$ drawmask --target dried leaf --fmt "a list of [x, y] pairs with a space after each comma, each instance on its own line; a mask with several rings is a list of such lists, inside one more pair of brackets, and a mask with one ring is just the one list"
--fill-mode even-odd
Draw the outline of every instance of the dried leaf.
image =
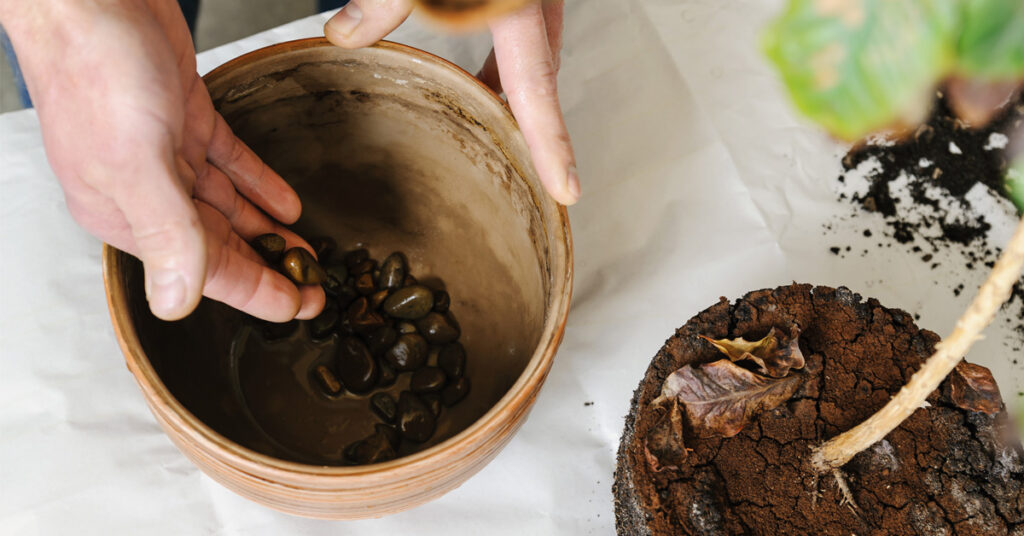
[[804, 374], [793, 374], [783, 378], [771, 378], [759, 375], [724, 359], [714, 362], [695, 366], [687, 365], [672, 373], [665, 381], [659, 401], [674, 400], [684, 405], [690, 427], [701, 437], [730, 437], [735, 435], [761, 412], [773, 409], [790, 398], [803, 382]]
[[750, 360], [758, 365], [758, 371], [774, 378], [781, 378], [786, 376], [791, 369], [802, 369], [806, 363], [798, 344], [799, 332], [795, 327], [791, 338], [776, 334], [776, 329], [772, 328], [766, 336], [760, 340], [752, 342], [742, 338], [732, 339], [713, 339], [703, 335], [699, 336], [708, 341], [733, 361]]
[[649, 466], [653, 472], [660, 472], [669, 469], [678, 469], [688, 454], [683, 439], [682, 412], [677, 402], [673, 401], [668, 406], [668, 410], [657, 424], [652, 427], [645, 438], [644, 453]]
[[985, 367], [961, 361], [950, 376], [951, 398], [958, 407], [971, 411], [982, 412], [991, 415], [999, 412], [1002, 408], [1002, 399], [998, 387], [990, 370]]

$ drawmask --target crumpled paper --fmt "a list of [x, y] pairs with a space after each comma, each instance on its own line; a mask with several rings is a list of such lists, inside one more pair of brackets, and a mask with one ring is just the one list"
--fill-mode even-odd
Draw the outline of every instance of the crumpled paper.
[[[339, 523], [304, 519], [281, 514], [238, 497], [203, 475], [177, 451], [155, 422], [125, 366], [110, 326], [100, 274], [100, 243], [73, 224], [44, 154], [35, 113], [24, 111], [0, 115], [0, 232], [7, 256], [0, 273], [0, 534], [420, 534], [613, 534], [611, 486], [617, 447], [629, 401], [651, 358], [676, 327], [723, 295], [733, 300], [748, 291], [795, 281], [844, 286], [921, 316], [918, 324], [945, 335], [971, 297], [970, 290], [955, 298], [947, 289], [960, 281], [972, 290], [984, 279], [984, 271], [932, 270], [904, 248], [875, 248], [883, 223], [836, 200], [836, 179], [845, 149], [796, 116], [758, 48], [758, 32], [781, 7], [780, 0], [760, 3], [719, 0], [568, 0], [560, 90], [565, 116], [576, 147], [584, 198], [570, 210], [576, 250], [575, 298], [562, 347], [531, 416], [516, 437], [493, 462], [456, 491], [417, 509], [378, 520]], [[489, 51], [488, 35], [448, 36], [412, 19], [389, 38], [448, 58], [474, 73]], [[992, 369], [1010, 406], [1024, 386], [1024, 365], [1012, 365], [1011, 334], [998, 319], [969, 358]], [[199, 68], [202, 73], [240, 54], [280, 41], [320, 35], [327, 15], [316, 15], [200, 54]], [[872, 249], [870, 255], [838, 257], [828, 250], [832, 244]], [[864, 228], [876, 231], [874, 241], [862, 236]], [[1003, 221], [993, 232], [1008, 233]]]

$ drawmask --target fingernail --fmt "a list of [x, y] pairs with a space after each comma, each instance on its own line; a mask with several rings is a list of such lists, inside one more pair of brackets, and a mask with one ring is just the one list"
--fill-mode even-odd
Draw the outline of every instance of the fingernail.
[[342, 36], [346, 37], [352, 34], [363, 18], [363, 14], [358, 5], [354, 2], [349, 2], [347, 6], [342, 9], [336, 16], [332, 18], [330, 22], [336, 32]]
[[147, 278], [146, 291], [151, 310], [158, 316], [177, 313], [180, 308], [184, 305], [186, 293], [184, 277], [178, 272], [173, 270], [157, 270]]
[[568, 170], [568, 175], [567, 182], [568, 190], [574, 201], [578, 200], [581, 194], [581, 190], [576, 168], [576, 165], [571, 165]]

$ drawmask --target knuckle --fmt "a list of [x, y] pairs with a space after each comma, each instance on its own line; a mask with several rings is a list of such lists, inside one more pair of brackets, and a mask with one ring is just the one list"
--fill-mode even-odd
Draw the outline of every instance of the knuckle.
[[200, 232], [200, 224], [197, 216], [193, 214], [186, 217], [178, 218], [153, 224], [133, 225], [132, 230], [132, 236], [144, 260], [154, 260], [159, 257], [166, 256], [175, 256], [195, 246], [197, 236]]

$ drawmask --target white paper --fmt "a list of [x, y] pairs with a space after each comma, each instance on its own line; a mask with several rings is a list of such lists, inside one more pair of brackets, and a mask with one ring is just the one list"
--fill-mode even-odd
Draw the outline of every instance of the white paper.
[[[75, 225], [64, 208], [62, 194], [46, 162], [34, 111], [0, 115], [0, 236], [6, 253], [0, 274], [0, 534], [418, 534], [614, 534], [611, 487], [618, 441], [630, 398], [653, 355], [678, 326], [723, 295], [733, 300], [750, 290], [796, 281], [845, 286], [921, 316], [919, 324], [945, 335], [972, 292], [954, 298], [947, 289], [959, 282], [976, 289], [985, 272], [931, 270], [903, 247], [838, 258], [827, 250], [832, 244], [873, 246], [884, 224], [861, 213], [853, 224], [823, 236], [822, 225], [854, 213], [852, 206], [836, 201], [837, 176], [844, 150], [795, 115], [758, 49], [758, 33], [782, 2], [643, 0], [568, 0], [560, 90], [565, 114], [577, 150], [583, 200], [570, 210], [576, 250], [575, 299], [562, 347], [530, 418], [512, 442], [491, 464], [453, 493], [412, 511], [372, 521], [328, 522], [291, 517], [243, 500], [203, 475], [179, 453], [155, 423], [124, 364], [109, 323], [100, 273], [100, 244]], [[447, 57], [474, 73], [489, 50], [488, 35], [448, 37], [412, 20], [389, 38]], [[993, 370], [1010, 405], [1024, 388], [1023, 365], [1012, 366], [1005, 342], [1013, 337], [998, 319], [970, 357]], [[325, 14], [292, 23], [199, 55], [201, 73], [244, 52], [285, 40], [321, 35]], [[993, 236], [1008, 233], [1010, 218], [997, 223]], [[865, 226], [876, 230], [873, 241], [860, 235]]]

